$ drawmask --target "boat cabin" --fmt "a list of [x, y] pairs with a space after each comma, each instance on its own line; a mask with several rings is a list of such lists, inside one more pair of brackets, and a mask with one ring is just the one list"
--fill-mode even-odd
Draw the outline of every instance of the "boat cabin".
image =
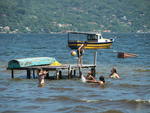
[[87, 41], [88, 41], [101, 42], [99, 40], [103, 38], [101, 34], [88, 34], [87, 37]]

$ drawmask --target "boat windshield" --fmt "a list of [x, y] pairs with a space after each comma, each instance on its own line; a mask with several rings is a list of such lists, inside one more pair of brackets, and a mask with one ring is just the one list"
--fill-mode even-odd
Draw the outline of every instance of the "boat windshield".
[[93, 34], [91, 35], [92, 34], [88, 35], [87, 36], [87, 40], [98, 40], [98, 36]]

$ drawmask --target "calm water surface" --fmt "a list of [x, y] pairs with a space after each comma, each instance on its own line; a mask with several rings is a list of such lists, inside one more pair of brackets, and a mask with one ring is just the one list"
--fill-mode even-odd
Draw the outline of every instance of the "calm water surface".
[[[82, 83], [80, 79], [74, 79], [66, 80], [68, 79], [58, 80], [46, 80], [46, 86], [42, 88], [37, 87], [37, 79], [26, 80], [26, 72], [22, 71], [15, 71], [15, 79], [10, 79], [10, 71], [6, 71], [7, 63], [8, 61], [16, 58], [35, 57], [54, 57], [62, 63], [76, 63], [77, 58], [70, 55], [70, 50], [67, 46], [67, 34], [4, 34], [0, 34], [0, 112], [3, 113], [45, 113], [74, 113], [78, 112], [83, 113], [102, 113], [100, 112], [109, 113], [149, 113], [150, 109], [150, 45], [150, 34], [104, 34], [104, 36], [112, 38], [113, 37], [117, 37], [113, 45], [113, 49], [102, 50], [98, 50], [97, 65], [97, 79], [100, 75], [104, 75], [106, 78], [106, 83], [105, 87], [101, 87], [95, 84]], [[116, 52], [121, 52], [129, 52], [137, 54], [139, 56], [134, 58], [118, 59]], [[116, 66], [118, 72], [121, 76], [120, 80], [109, 79], [108, 76], [112, 67]], [[84, 57], [84, 64], [93, 63], [93, 56], [94, 50], [86, 50]], [[55, 73], [51, 73], [52, 76]]]

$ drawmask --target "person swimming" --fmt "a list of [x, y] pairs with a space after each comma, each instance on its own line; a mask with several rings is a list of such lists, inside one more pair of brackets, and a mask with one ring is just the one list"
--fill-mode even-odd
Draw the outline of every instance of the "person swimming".
[[45, 84], [45, 80], [44, 79], [46, 76], [48, 72], [42, 69], [38, 69], [37, 72], [39, 84], [38, 87], [43, 87]]
[[95, 79], [92, 75], [92, 73], [93, 72], [89, 71], [86, 77], [86, 79], [90, 80], [94, 80]]
[[92, 72], [90, 70], [87, 75], [88, 76], [86, 76], [84, 81], [88, 82], [89, 83], [98, 83], [100, 85], [104, 85], [105, 84], [105, 80], [104, 76], [100, 76], [98, 81], [97, 79], [96, 81], [95, 77], [92, 76]]
[[104, 76], [100, 76], [99, 79], [100, 80], [96, 82], [98, 82], [98, 84], [103, 85], [105, 84], [105, 80]]
[[119, 74], [117, 72], [116, 68], [112, 68], [111, 73], [109, 76], [111, 78], [116, 78], [114, 79], [119, 78], [120, 78]]

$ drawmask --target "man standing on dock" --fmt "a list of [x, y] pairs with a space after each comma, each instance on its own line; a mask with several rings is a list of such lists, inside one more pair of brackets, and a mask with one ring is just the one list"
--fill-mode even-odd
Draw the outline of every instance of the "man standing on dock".
[[82, 66], [82, 58], [84, 51], [85, 44], [81, 44], [81, 45], [77, 50], [78, 60], [77, 64], [78, 62], [78, 65]]

